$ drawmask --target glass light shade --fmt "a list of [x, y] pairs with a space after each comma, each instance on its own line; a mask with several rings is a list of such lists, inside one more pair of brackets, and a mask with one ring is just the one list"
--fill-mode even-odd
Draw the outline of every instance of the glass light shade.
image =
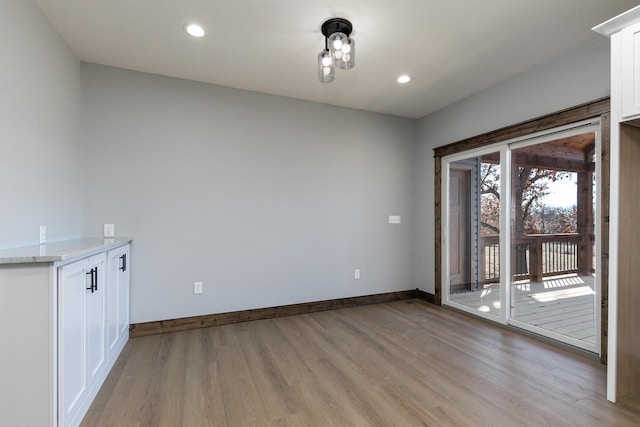
[[341, 69], [352, 69], [355, 65], [355, 40], [349, 37], [346, 43], [343, 43], [341, 50], [341, 54], [339, 59], [336, 59], [336, 66]]
[[318, 78], [320, 82], [327, 83], [334, 81], [335, 77], [335, 68], [333, 60], [330, 51], [326, 50], [322, 50], [318, 55]]
[[345, 33], [339, 32], [335, 32], [330, 35], [328, 39], [328, 44], [332, 57], [336, 60], [341, 60], [343, 52], [342, 50], [343, 46], [348, 43], [348, 38]]

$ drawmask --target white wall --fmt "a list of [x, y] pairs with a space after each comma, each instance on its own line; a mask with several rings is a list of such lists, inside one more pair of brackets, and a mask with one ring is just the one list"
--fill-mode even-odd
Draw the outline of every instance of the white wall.
[[[137, 322], [414, 288], [433, 292], [433, 148], [438, 146], [609, 95], [609, 46], [606, 38], [597, 39], [568, 54], [501, 83], [420, 120], [415, 121], [86, 64], [83, 69], [32, 1], [4, 0], [0, 17], [0, 49], [5, 66], [0, 67], [0, 178], [0, 249], [37, 243], [39, 225], [47, 225], [49, 241], [101, 233], [102, 223], [115, 222], [117, 234], [134, 236], [133, 322]], [[193, 296], [192, 281], [205, 281], [205, 294]], [[402, 226], [387, 225], [388, 214], [403, 215]], [[362, 268], [362, 280], [353, 281], [353, 268]]]
[[434, 148], [580, 104], [608, 96], [610, 92], [609, 71], [609, 43], [606, 37], [597, 37], [576, 50], [509, 79], [421, 119], [418, 128], [418, 138], [417, 247], [418, 287], [428, 292], [434, 292], [434, 169], [433, 152]]
[[3, 0], [0, 15], [0, 52], [2, 64], [0, 70], [0, 249], [39, 243], [39, 225], [47, 225], [49, 240], [60, 240], [79, 236], [81, 228], [81, 166], [79, 142], [80, 122], [80, 63], [72, 54], [33, 1], [17, 0]]
[[[132, 323], [411, 289], [416, 288], [415, 265], [416, 121], [336, 107], [83, 63], [83, 141], [86, 146], [87, 184], [84, 234], [101, 234], [103, 223], [114, 223], [118, 234], [134, 237], [132, 260]], [[193, 295], [193, 281], [204, 281], [204, 294]], [[402, 225], [388, 225], [389, 214], [402, 215]], [[354, 268], [361, 268], [362, 279], [353, 280]]]

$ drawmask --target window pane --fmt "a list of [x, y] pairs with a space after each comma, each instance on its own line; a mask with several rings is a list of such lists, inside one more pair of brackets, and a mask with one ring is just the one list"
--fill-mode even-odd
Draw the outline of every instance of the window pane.
[[511, 318], [547, 331], [594, 344], [596, 344], [594, 230], [595, 206], [595, 133], [587, 133], [512, 150], [512, 172]]
[[500, 277], [500, 250], [499, 246], [500, 232], [500, 153], [493, 153], [451, 163], [449, 174], [449, 293], [447, 300], [492, 315], [499, 316], [501, 307], [499, 287]]

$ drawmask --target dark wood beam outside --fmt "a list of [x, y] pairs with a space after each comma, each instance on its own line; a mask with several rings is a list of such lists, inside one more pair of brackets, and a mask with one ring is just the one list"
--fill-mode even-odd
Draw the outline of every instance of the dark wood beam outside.
[[512, 157], [513, 163], [518, 166], [570, 172], [588, 172], [593, 166], [593, 162], [586, 163], [582, 160], [572, 160], [556, 157], [546, 157], [538, 155], [517, 152], [512, 152], [513, 156]]

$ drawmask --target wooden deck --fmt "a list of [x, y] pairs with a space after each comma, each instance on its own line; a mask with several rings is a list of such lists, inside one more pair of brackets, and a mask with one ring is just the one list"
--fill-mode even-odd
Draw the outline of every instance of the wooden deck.
[[[561, 275], [549, 277], [540, 282], [532, 282], [525, 280], [515, 282], [512, 291], [512, 318], [522, 322], [593, 344], [596, 344], [595, 311], [595, 282], [593, 276], [580, 276], [576, 274]], [[450, 300], [459, 304], [499, 316], [500, 304], [498, 284], [491, 284], [478, 291], [465, 292], [452, 294]]]

